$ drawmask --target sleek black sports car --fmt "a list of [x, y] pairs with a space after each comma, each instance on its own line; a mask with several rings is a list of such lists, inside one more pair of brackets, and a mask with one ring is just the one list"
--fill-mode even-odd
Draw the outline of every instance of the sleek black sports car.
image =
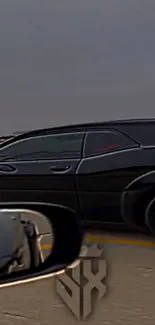
[[142, 230], [147, 230], [149, 223], [148, 219], [150, 203], [155, 198], [155, 120], [124, 120], [108, 122], [66, 126], [48, 129], [37, 130], [18, 135], [7, 141], [0, 144], [0, 202], [13, 201], [36, 201], [60, 204], [73, 209], [79, 212], [85, 224], [101, 224], [114, 227], [126, 226], [130, 228], [135, 227]]

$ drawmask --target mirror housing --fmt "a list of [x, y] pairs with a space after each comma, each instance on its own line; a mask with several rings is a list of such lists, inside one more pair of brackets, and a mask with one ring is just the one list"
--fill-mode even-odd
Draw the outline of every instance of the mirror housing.
[[[6, 214], [10, 213], [15, 214], [25, 211], [36, 213], [43, 215], [51, 223], [52, 229], [54, 235], [51, 253], [49, 255], [44, 261], [32, 270], [22, 270], [22, 271], [0, 276], [0, 288], [3, 287], [19, 284], [42, 279], [53, 276], [65, 271], [66, 268], [74, 266], [75, 262], [79, 255], [83, 241], [83, 230], [79, 219], [75, 212], [72, 210], [59, 205], [45, 203], [31, 202], [5, 202], [0, 204], [0, 213]], [[76, 261], [79, 263], [79, 260]], [[6, 221], [5, 226], [6, 228]]]

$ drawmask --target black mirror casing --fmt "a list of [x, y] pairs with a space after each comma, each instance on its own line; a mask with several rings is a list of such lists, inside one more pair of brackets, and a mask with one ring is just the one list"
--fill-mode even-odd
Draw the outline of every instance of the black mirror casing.
[[59, 205], [49, 204], [45, 203], [31, 202], [5, 202], [0, 204], [0, 211], [9, 211], [18, 209], [25, 210], [30, 210], [39, 213], [43, 215], [49, 220], [52, 225], [54, 236], [53, 245], [51, 253], [44, 262], [36, 267], [33, 272], [29, 270], [25, 270], [14, 274], [5, 275], [0, 277], [0, 287], [12, 285], [19, 283], [32, 281], [54, 275], [58, 272], [64, 270], [74, 262], [78, 258], [81, 248], [83, 241], [83, 229], [79, 218], [76, 213], [72, 210]]

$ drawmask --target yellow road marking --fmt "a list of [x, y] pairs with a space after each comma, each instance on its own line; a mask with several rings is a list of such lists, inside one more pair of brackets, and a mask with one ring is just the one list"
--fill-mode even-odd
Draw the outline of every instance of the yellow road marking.
[[145, 240], [131, 239], [115, 237], [109, 237], [88, 235], [87, 234], [86, 239], [89, 242], [106, 243], [128, 245], [132, 245], [146, 247], [155, 247], [155, 242], [150, 240]]
[[[95, 243], [99, 243], [106, 244], [106, 243], [113, 244], [130, 245], [145, 247], [150, 247], [155, 248], [155, 241], [146, 239], [147, 240], [134, 239], [130, 239], [118, 237], [110, 236], [104, 236], [87, 234], [84, 241], [89, 242]], [[52, 248], [52, 245], [48, 244], [43, 244], [45, 245], [41, 245], [41, 249], [43, 250], [47, 250]]]
[[52, 245], [48, 244], [42, 244], [44, 245], [40, 245], [41, 249], [43, 250], [47, 250], [52, 248]]

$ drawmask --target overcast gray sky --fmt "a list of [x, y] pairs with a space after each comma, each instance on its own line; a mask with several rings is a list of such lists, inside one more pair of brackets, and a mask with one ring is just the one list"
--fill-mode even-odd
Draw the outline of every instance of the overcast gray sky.
[[121, 118], [144, 117], [155, 117], [155, 0], [145, 0], [0, 0], [0, 111], [1, 115], [0, 124], [0, 134], [8, 133], [16, 130], [46, 127], [63, 124]]

